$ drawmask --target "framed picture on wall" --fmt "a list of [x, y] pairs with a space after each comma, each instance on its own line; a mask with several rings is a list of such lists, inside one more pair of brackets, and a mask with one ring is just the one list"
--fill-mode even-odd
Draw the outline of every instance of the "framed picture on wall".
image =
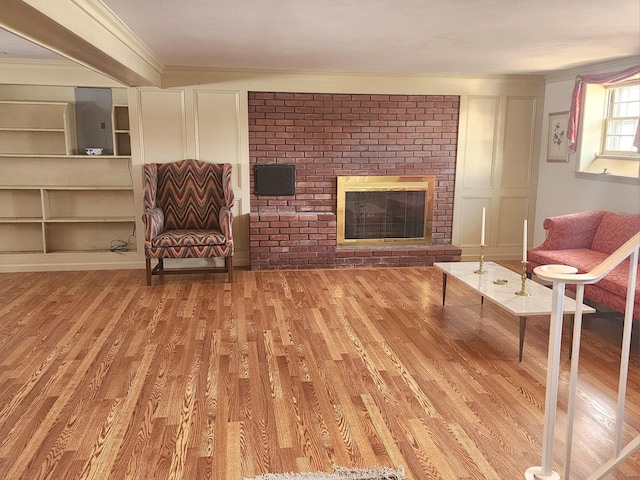
[[569, 154], [568, 147], [567, 132], [569, 112], [558, 112], [549, 114], [548, 135], [547, 158], [547, 162], [568, 162], [568, 158]]

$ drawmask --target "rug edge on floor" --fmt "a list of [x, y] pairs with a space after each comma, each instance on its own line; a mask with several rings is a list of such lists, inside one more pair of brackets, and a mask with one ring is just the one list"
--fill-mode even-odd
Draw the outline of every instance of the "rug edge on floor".
[[404, 469], [401, 465], [396, 470], [386, 467], [378, 467], [371, 469], [352, 469], [335, 465], [333, 473], [321, 472], [295, 473], [281, 473], [277, 474], [271, 473], [260, 475], [252, 479], [248, 478], [244, 478], [244, 480], [405, 480]]

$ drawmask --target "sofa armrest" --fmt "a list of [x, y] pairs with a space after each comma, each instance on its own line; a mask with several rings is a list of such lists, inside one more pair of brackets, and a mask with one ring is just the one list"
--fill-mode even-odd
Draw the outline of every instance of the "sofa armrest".
[[596, 232], [606, 211], [597, 210], [565, 215], [550, 217], [544, 220], [543, 225], [544, 229], [548, 231], [547, 237], [543, 243], [534, 249], [538, 250], [562, 250], [584, 248], [591, 248], [592, 243]]
[[143, 215], [143, 221], [145, 225], [145, 246], [151, 246], [153, 237], [154, 238], [164, 230], [164, 211], [159, 207], [156, 207], [148, 210]]

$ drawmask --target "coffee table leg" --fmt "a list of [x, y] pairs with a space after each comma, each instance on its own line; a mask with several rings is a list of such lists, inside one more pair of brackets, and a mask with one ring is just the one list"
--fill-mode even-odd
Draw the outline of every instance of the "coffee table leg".
[[526, 317], [521, 316], [520, 319], [519, 340], [519, 362], [521, 362], [522, 361], [523, 349], [525, 334], [526, 324]]
[[447, 281], [447, 277], [448, 277], [447, 273], [444, 273], [443, 271], [442, 282], [442, 304], [444, 307], [445, 303], [446, 295]]

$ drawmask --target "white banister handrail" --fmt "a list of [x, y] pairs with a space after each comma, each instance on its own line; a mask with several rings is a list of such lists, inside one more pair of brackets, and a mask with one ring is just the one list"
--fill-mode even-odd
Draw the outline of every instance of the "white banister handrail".
[[542, 460], [542, 466], [529, 468], [525, 473], [525, 480], [560, 480], [560, 475], [552, 469], [555, 422], [557, 407], [560, 350], [565, 284], [576, 284], [576, 308], [574, 324], [569, 399], [568, 409], [567, 446], [565, 461], [564, 479], [569, 480], [571, 449], [577, 380], [584, 285], [596, 283], [622, 262], [630, 257], [630, 262], [624, 320], [616, 424], [616, 436], [613, 457], [592, 474], [589, 479], [601, 479], [627, 457], [640, 447], [640, 435], [623, 448], [621, 445], [624, 422], [624, 410], [629, 360], [635, 291], [640, 245], [640, 232], [638, 232], [596, 267], [586, 274], [568, 273], [566, 268], [551, 268], [547, 266], [536, 267], [533, 272], [541, 279], [553, 283], [553, 287], [549, 341]]

